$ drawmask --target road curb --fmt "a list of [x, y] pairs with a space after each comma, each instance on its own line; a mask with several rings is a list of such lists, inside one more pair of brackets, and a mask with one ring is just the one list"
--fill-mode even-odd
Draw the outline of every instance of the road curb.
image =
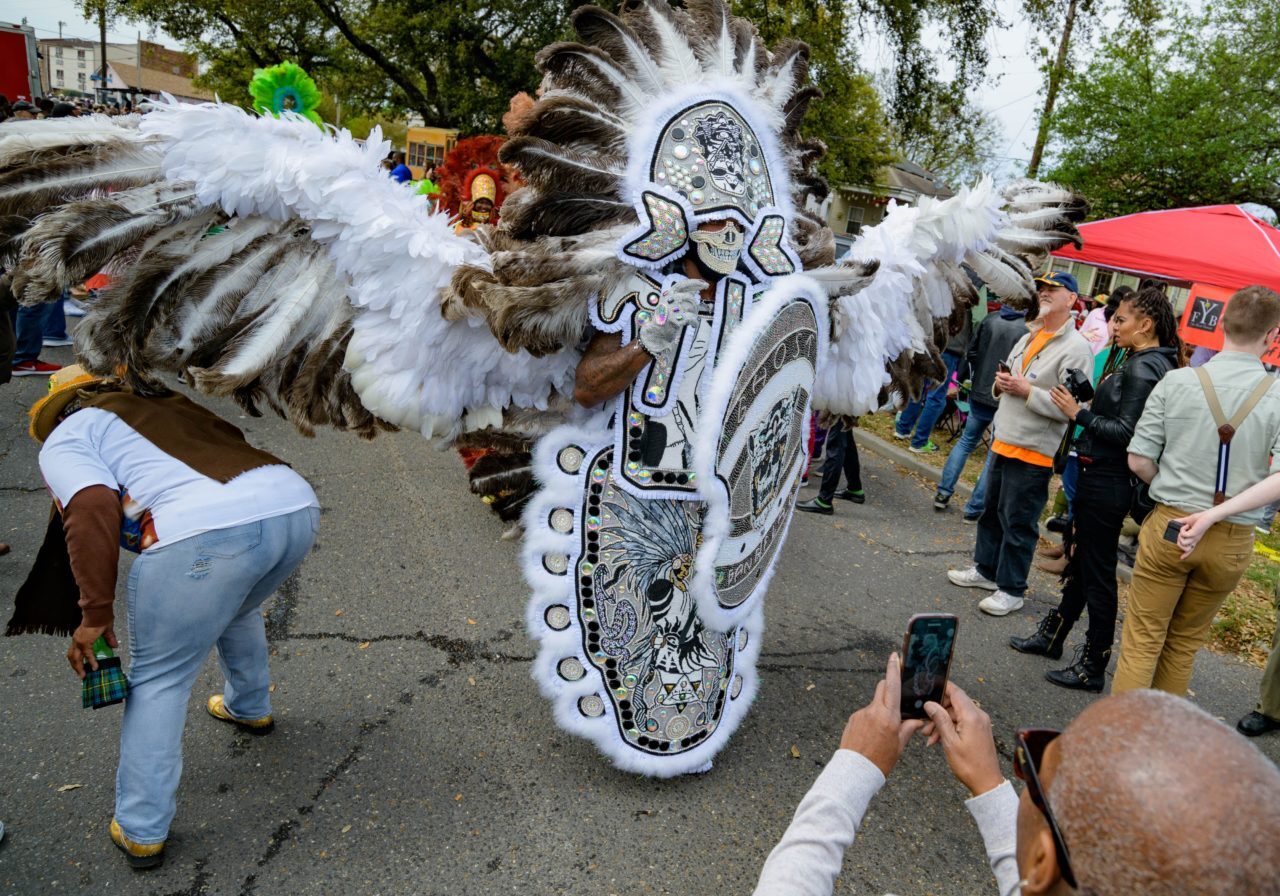
[[[904, 468], [936, 483], [941, 479], [941, 470], [919, 459], [908, 450], [897, 446], [863, 429], [856, 429], [855, 436], [858, 444]], [[1132, 569], [1123, 563], [1117, 562], [1117, 577], [1128, 584], [1132, 578]], [[968, 498], [972, 493], [972, 487], [961, 481], [956, 484], [955, 494]], [[1054, 540], [1054, 533], [1049, 532], [1042, 524], [1040, 528], [1040, 535], [1049, 540]]]
[[[871, 451], [907, 469], [936, 483], [941, 479], [941, 470], [920, 459], [908, 450], [891, 443], [882, 438], [860, 428], [853, 433], [859, 446], [865, 445]], [[967, 499], [972, 493], [972, 487], [960, 480], [956, 486], [955, 494], [961, 495]]]

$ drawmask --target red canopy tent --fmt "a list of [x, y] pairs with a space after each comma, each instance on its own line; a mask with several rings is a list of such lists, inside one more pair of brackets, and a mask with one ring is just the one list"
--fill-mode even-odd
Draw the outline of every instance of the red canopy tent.
[[1069, 246], [1052, 253], [1063, 258], [1136, 274], [1183, 282], [1207, 284], [1232, 289], [1260, 283], [1280, 292], [1280, 231], [1234, 205], [1218, 205], [1141, 213], [1079, 225], [1085, 248], [1077, 250]]
[[1080, 251], [1069, 246], [1052, 253], [1057, 257], [1140, 275], [1191, 284], [1190, 295], [1182, 317], [1181, 336], [1190, 343], [1220, 350], [1222, 344], [1221, 315], [1233, 291], [1255, 283], [1280, 291], [1280, 231], [1234, 205], [1218, 205], [1141, 213], [1079, 225], [1085, 246]]

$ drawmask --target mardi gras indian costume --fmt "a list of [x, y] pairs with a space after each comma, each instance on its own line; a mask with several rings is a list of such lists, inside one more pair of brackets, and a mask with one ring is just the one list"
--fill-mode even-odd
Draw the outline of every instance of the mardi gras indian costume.
[[363, 145], [289, 115], [257, 117], [229, 105], [163, 103], [128, 127], [104, 118], [19, 123], [0, 128], [0, 212], [13, 286], [23, 303], [44, 301], [104, 266], [115, 266], [118, 286], [92, 308], [77, 332], [77, 355], [92, 372], [126, 366], [138, 389], [159, 371], [176, 372], [200, 390], [271, 407], [305, 431], [324, 424], [368, 434], [398, 426], [449, 440], [480, 429], [532, 438], [537, 490], [524, 509], [529, 632], [541, 644], [533, 673], [562, 727], [590, 740], [620, 768], [663, 777], [705, 768], [743, 717], [755, 691], [764, 593], [788, 528], [805, 454], [805, 421], [811, 408], [854, 415], [879, 406], [889, 388], [918, 393], [920, 378], [938, 371], [935, 338], [975, 297], [964, 263], [1009, 301], [1029, 301], [1036, 258], [1077, 236], [1071, 223], [1084, 209], [1063, 189], [1023, 182], [998, 193], [987, 179], [947, 201], [893, 208], [837, 265], [831, 231], [806, 208], [825, 188], [813, 168], [824, 147], [796, 132], [816, 89], [809, 84], [806, 47], [795, 42], [768, 49], [748, 22], [730, 16], [721, 0], [691, 0], [682, 10], [651, 0], [613, 14], [588, 6], [573, 15], [581, 43], [553, 44], [538, 56], [544, 75], [539, 100], [516, 120], [500, 155], [526, 182], [503, 205], [501, 226], [457, 237], [450, 221], [378, 171], [387, 146], [375, 137]]

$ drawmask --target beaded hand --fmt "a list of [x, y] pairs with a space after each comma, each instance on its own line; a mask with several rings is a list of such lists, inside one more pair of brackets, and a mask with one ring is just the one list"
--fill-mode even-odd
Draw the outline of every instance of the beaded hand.
[[671, 349], [680, 338], [685, 326], [696, 320], [700, 292], [708, 286], [704, 280], [686, 279], [672, 284], [664, 291], [658, 304], [649, 318], [641, 324], [638, 337], [643, 348], [652, 356], [659, 357]]

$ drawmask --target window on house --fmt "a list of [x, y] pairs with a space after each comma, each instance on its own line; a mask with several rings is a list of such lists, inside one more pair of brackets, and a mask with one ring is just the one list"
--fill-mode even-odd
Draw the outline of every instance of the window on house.
[[865, 216], [865, 209], [859, 206], [850, 206], [847, 216], [845, 230], [847, 234], [855, 236], [859, 234], [862, 227]]
[[86, 59], [86, 54], [84, 49], [78, 49], [77, 52], [77, 58], [81, 60]]
[[412, 167], [423, 167], [425, 158], [425, 145], [420, 143], [409, 143], [407, 146], [407, 163]]
[[55, 69], [55, 80], [60, 83], [65, 80], [64, 69]]
[[1113, 289], [1113, 282], [1115, 275], [1115, 271], [1098, 270], [1095, 275], [1094, 281], [1091, 290], [1094, 294], [1099, 294], [1104, 293], [1109, 294]]
[[61, 47], [57, 47], [54, 51], [55, 58], [62, 58], [63, 54], [63, 51]]
[[445, 151], [444, 147], [435, 144], [412, 142], [407, 145], [407, 164], [413, 167], [426, 168], [432, 165], [440, 165], [443, 161]]
[[86, 77], [85, 73], [81, 72], [77, 74], [78, 86], [83, 90], [86, 84]]

